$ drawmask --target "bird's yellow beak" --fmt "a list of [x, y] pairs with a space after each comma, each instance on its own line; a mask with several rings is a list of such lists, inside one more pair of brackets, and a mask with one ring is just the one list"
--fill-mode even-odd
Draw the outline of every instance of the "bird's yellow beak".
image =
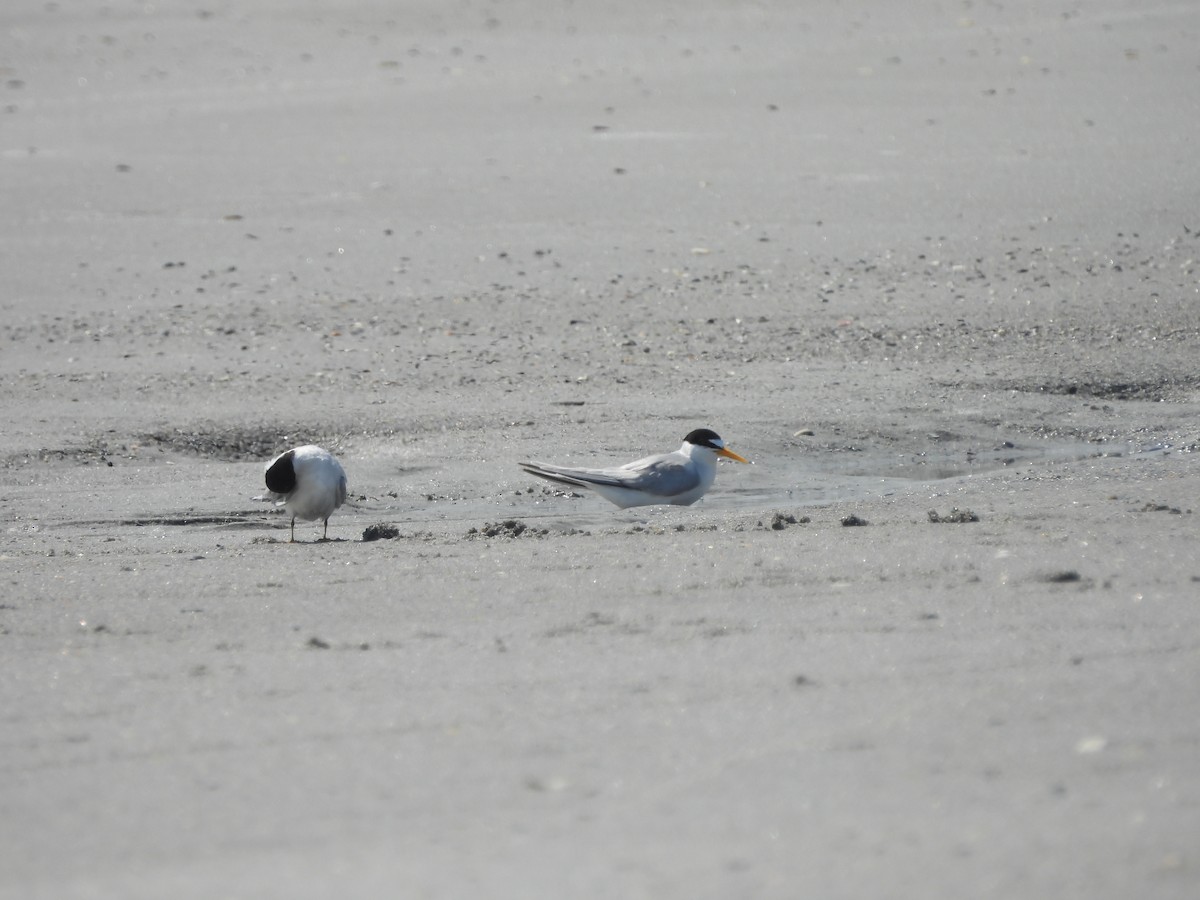
[[726, 448], [717, 449], [717, 455], [734, 460], [735, 461], [743, 463], [748, 463], [749, 461], [736, 453]]

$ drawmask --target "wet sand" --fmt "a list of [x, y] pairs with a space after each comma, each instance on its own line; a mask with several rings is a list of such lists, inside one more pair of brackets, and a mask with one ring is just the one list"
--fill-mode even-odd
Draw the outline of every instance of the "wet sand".
[[[1200, 313], [1200, 127], [1193, 5], [1102, 2], [1066, 8], [822, 3], [739, 6], [662, 3], [545, 12], [532, 4], [305, 7], [273, 2], [203, 7], [11, 5], [3, 21], [2, 489], [0, 897], [591, 897], [1193, 897], [1198, 887], [1200, 566], [1197, 556]], [[707, 425], [754, 465], [722, 465], [715, 488], [695, 507], [627, 510], [526, 477], [520, 459], [603, 465], [666, 449]], [[330, 542], [261, 501], [263, 465], [276, 451], [311, 441], [335, 451], [351, 478], [351, 501], [330, 520]], [[364, 542], [371, 526], [394, 526], [397, 538]]]

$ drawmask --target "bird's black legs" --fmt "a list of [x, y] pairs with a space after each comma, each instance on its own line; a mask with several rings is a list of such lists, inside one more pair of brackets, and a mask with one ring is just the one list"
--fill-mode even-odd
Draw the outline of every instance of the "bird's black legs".
[[[290, 528], [289, 543], [295, 543], [295, 516], [293, 516], [291, 520]], [[323, 542], [328, 540], [328, 521], [327, 517], [324, 521], [324, 528], [323, 535], [321, 539]]]

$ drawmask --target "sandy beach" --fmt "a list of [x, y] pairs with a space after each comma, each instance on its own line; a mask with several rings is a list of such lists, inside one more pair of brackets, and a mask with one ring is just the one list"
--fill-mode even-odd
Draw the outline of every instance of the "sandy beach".
[[[638, 3], [567, 5], [407, 2], [75, 5], [17, 0], [0, 12], [0, 397], [0, 572], [0, 897], [7, 898], [902, 898], [1193, 898], [1200, 892], [1200, 519], [1200, 64], [1200, 6], [1188, 3]], [[624, 509], [524, 474], [520, 460], [603, 466], [670, 449], [695, 427], [712, 427], [752, 465], [721, 464], [715, 487], [696, 506]], [[350, 498], [322, 530], [262, 501], [264, 463], [304, 442], [331, 449], [349, 473]]]

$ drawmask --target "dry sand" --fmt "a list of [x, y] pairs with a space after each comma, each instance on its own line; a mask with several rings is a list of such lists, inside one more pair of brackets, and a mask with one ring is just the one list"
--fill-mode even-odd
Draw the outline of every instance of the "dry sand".
[[[14, 3], [0, 11], [0, 167], [3, 591], [0, 607], [0, 896], [16, 898], [406, 897], [599, 898], [1192, 898], [1200, 892], [1200, 564], [1197, 548], [1200, 273], [1200, 6], [1193, 3], [650, 3], [543, 5], [531, 3]], [[601, 464], [669, 448], [696, 426], [712, 426], [755, 465], [722, 467], [715, 489], [695, 508], [619, 511], [593, 496], [566, 496], [520, 473], [519, 459]], [[334, 449], [350, 473], [352, 501], [331, 520], [329, 543], [254, 500], [271, 453], [310, 440]], [[371, 525], [395, 525], [397, 539], [362, 541]], [[958, 508], [979, 521], [933, 523]]]

